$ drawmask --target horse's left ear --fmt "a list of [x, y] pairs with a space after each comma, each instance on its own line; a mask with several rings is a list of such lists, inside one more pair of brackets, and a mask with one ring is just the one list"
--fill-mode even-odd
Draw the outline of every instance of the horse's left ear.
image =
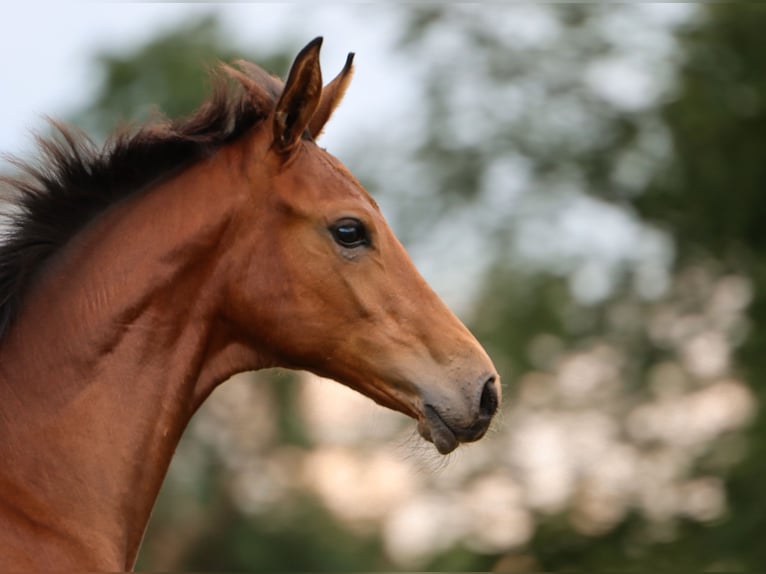
[[353, 71], [353, 65], [354, 53], [349, 53], [344, 66], [340, 73], [323, 89], [319, 106], [310, 121], [308, 127], [310, 133], [314, 139], [318, 138], [322, 132], [325, 125], [342, 99], [350, 83]]
[[290, 151], [300, 139], [307, 128], [319, 105], [322, 93], [322, 80], [319, 59], [319, 53], [323, 38], [318, 37], [303, 48], [296, 58], [291, 68], [283, 91], [276, 105], [275, 113], [273, 121], [274, 143], [282, 151]]

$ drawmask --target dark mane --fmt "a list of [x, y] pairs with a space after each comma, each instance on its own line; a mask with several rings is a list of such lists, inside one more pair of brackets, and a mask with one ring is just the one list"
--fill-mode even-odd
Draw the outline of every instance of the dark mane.
[[[4, 335], [13, 319], [30, 281], [49, 258], [90, 221], [110, 206], [138, 191], [146, 188], [208, 156], [225, 144], [234, 141], [263, 120], [270, 110], [258, 109], [242, 87], [227, 81], [216, 73], [213, 96], [187, 118], [173, 120], [161, 119], [137, 128], [116, 133], [100, 148], [81, 131], [53, 121], [54, 134], [48, 138], [38, 137], [39, 158], [29, 162], [13, 157], [6, 158], [21, 171], [19, 176], [0, 176], [0, 197], [6, 205], [0, 215], [9, 225], [0, 242], [0, 338]], [[254, 81], [262, 82], [266, 73], [251, 64], [240, 67]], [[276, 81], [263, 87], [276, 98]], [[249, 79], [236, 74], [240, 82]]]

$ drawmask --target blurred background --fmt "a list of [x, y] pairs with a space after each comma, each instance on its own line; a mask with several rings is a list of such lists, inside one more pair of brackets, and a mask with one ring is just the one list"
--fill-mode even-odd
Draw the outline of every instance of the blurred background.
[[34, 150], [29, 130], [46, 131], [42, 114], [67, 119], [102, 140], [119, 123], [144, 120], [158, 109], [172, 116], [188, 113], [205, 98], [210, 65], [243, 56], [282, 76], [299, 48], [316, 35], [324, 35], [323, 65], [327, 79], [341, 69], [347, 51], [357, 52], [355, 79], [321, 143], [343, 160], [370, 190], [426, 277], [486, 345], [506, 383], [502, 415], [490, 435], [444, 459], [415, 435], [413, 422], [339, 386], [307, 374], [275, 370], [241, 375], [219, 388], [192, 421], [175, 457], [146, 536], [138, 566], [140, 570], [531, 570], [655, 568], [765, 570], [766, 495], [766, 420], [760, 407], [766, 395], [766, 23], [766, 8], [756, 3], [652, 4], [632, 3], [244, 5], [86, 4], [4, 7], [0, 21], [2, 108], [0, 112], [0, 151], [26, 156]]

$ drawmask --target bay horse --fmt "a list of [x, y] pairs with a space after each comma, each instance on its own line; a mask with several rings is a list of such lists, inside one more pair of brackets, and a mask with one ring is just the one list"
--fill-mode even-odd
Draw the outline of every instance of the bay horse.
[[314, 143], [350, 84], [353, 53], [335, 79], [323, 87], [319, 63], [320, 37], [299, 52], [284, 83], [250, 62], [221, 66], [213, 96], [195, 112], [183, 120], [163, 120], [114, 134], [102, 147], [60, 123], [51, 138], [40, 138], [40, 156], [36, 162], [15, 161], [22, 174], [2, 180], [14, 196], [0, 259], [0, 564], [3, 569], [125, 570], [133, 567], [146, 524], [175, 448], [190, 418], [216, 386], [237, 372], [275, 366], [308, 370], [333, 379], [417, 420], [418, 432], [443, 454], [484, 435], [500, 403], [500, 384], [494, 366], [479, 343], [422, 279], [371, 197], [339, 161]]

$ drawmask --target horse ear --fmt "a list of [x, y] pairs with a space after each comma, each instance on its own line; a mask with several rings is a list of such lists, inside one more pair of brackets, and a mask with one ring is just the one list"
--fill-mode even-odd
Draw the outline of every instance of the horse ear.
[[319, 53], [323, 38], [318, 37], [303, 48], [296, 58], [291, 68], [283, 91], [277, 103], [273, 120], [274, 142], [281, 151], [288, 151], [300, 140], [319, 104], [322, 92], [322, 81], [319, 60]]
[[325, 125], [342, 99], [350, 83], [353, 72], [353, 65], [354, 53], [349, 53], [344, 66], [340, 73], [323, 89], [319, 105], [316, 111], [309, 122], [308, 129], [314, 139], [318, 138], [321, 134]]

